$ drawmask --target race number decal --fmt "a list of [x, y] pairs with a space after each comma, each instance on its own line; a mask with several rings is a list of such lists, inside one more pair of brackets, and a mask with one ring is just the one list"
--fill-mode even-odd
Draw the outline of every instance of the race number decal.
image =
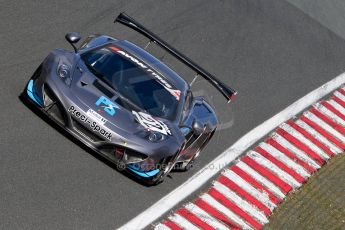
[[140, 124], [149, 130], [159, 132], [165, 135], [171, 135], [171, 132], [167, 125], [161, 121], [154, 119], [151, 115], [141, 112], [132, 111], [133, 114], [137, 119]]
[[120, 108], [113, 102], [107, 98], [103, 96], [101, 96], [96, 102], [95, 104], [98, 106], [100, 106], [104, 109], [98, 111], [104, 111], [110, 115], [110, 116], [114, 116], [116, 112], [117, 111], [115, 110]]

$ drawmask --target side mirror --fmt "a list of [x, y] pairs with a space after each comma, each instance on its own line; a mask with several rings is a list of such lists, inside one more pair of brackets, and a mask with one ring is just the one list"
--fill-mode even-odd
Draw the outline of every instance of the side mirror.
[[200, 135], [204, 130], [204, 125], [200, 122], [196, 120], [194, 120], [192, 126], [193, 131], [195, 135]]
[[77, 53], [77, 49], [75, 45], [74, 44], [78, 42], [81, 38], [80, 34], [76, 32], [71, 32], [69, 34], [68, 32], [65, 36], [65, 39], [71, 44], [75, 52], [76, 53]]

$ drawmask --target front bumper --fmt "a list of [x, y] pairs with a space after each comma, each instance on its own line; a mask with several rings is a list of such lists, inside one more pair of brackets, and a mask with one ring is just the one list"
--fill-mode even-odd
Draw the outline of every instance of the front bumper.
[[[99, 155], [103, 157], [107, 160], [115, 164], [120, 171], [126, 169], [126, 171], [140, 179], [147, 180], [157, 175], [160, 171], [160, 169], [155, 169], [147, 171], [142, 170], [138, 167], [134, 166], [134, 164], [126, 164], [119, 158], [115, 156], [116, 149], [110, 152], [110, 148], [115, 146], [110, 146], [108, 141], [102, 139], [88, 130], [80, 124], [70, 117], [67, 119], [68, 114], [61, 107], [59, 110], [59, 101], [56, 101], [55, 104], [47, 109], [45, 106], [45, 97], [41, 98], [36, 91], [34, 83], [35, 79], [30, 79], [27, 84], [26, 88], [22, 94], [26, 100], [28, 102], [37, 110], [56, 125], [66, 132], [71, 135], [83, 144]], [[57, 108], [52, 109], [54, 105]], [[57, 100], [55, 97], [53, 100]]]

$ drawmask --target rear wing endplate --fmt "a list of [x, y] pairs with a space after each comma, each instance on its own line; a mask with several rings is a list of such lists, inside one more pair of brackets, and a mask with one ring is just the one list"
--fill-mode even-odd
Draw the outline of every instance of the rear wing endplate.
[[167, 43], [159, 37], [147, 29], [142, 25], [126, 14], [121, 12], [117, 17], [114, 22], [118, 22], [131, 28], [140, 33], [146, 37], [150, 39], [150, 41], [157, 44], [190, 68], [194, 70], [197, 74], [201, 76], [209, 82], [226, 98], [228, 102], [232, 101], [237, 92], [218, 79], [207, 71], [194, 62], [174, 48]]

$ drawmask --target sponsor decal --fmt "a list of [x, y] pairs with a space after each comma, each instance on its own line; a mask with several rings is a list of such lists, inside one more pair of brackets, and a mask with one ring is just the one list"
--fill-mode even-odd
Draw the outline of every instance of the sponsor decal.
[[[76, 109], [73, 105], [69, 107], [68, 112], [81, 121], [90, 126], [91, 130], [102, 135], [104, 137], [110, 141], [111, 141], [112, 135], [110, 132], [100, 126], [98, 122], [92, 120], [96, 120], [102, 123], [103, 126], [106, 121], [106, 119], [105, 119], [98, 114], [98, 119], [95, 114], [97, 114], [95, 111], [91, 110], [94, 112], [90, 112], [89, 113], [90, 109], [87, 113], [89, 116], [84, 115], [83, 112], [78, 111], [77, 107]], [[94, 114], [90, 116], [89, 114], [90, 114], [92, 113]]]
[[151, 115], [141, 112], [132, 111], [133, 115], [137, 118], [138, 122], [147, 129], [153, 131], [159, 132], [165, 135], [171, 135], [171, 132], [167, 125], [163, 122], [153, 118]]
[[93, 119], [96, 120], [103, 125], [108, 121], [95, 111], [91, 109], [90, 108], [87, 112], [87, 115]]
[[147, 66], [134, 57], [122, 50], [114, 46], [111, 46], [108, 48], [115, 52], [122, 55], [123, 56], [135, 63], [143, 69], [150, 73], [155, 79], [157, 79], [160, 84], [168, 91], [179, 101], [180, 100], [180, 96], [181, 92], [182, 91], [174, 89], [164, 78], [155, 71], [151, 69]]
[[101, 96], [96, 102], [95, 104], [98, 106], [100, 106], [104, 109], [102, 110], [97, 110], [100, 112], [104, 111], [111, 116], [114, 116], [116, 112], [116, 109], [119, 109], [118, 105], [117, 105], [113, 102], [107, 98], [103, 96]]

